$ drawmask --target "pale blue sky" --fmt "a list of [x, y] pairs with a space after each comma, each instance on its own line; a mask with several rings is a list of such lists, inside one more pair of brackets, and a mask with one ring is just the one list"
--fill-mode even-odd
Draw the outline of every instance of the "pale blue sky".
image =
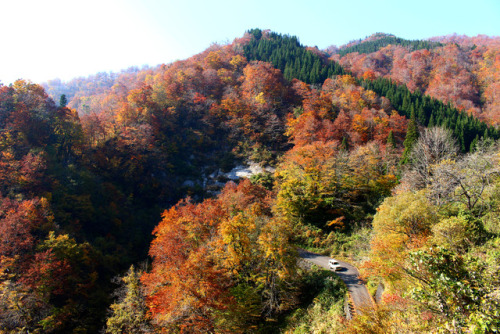
[[298, 36], [302, 44], [323, 49], [332, 44], [339, 45], [379, 32], [391, 33], [407, 39], [421, 39], [454, 33], [472, 36], [479, 34], [494, 36], [500, 35], [500, 0], [477, 0], [473, 1], [427, 0], [414, 1], [396, 0], [329, 0], [305, 1], [259, 0], [253, 1], [203, 0], [88, 0], [84, 1], [64, 0], [0, 0], [0, 81], [7, 84], [20, 77], [38, 82], [58, 77], [65, 80], [102, 71], [117, 71], [131, 66], [154, 65], [188, 57], [202, 51], [214, 42], [223, 43], [242, 36], [245, 30], [256, 27]]

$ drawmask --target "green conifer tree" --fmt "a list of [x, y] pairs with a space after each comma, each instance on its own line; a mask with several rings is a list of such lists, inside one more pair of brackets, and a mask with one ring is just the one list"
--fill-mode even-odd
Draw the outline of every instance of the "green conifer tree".
[[405, 148], [403, 154], [401, 162], [402, 164], [406, 164], [408, 162], [410, 153], [413, 147], [419, 136], [418, 128], [416, 120], [416, 117], [414, 112], [412, 112], [411, 116], [410, 121], [408, 125], [406, 136], [403, 144]]
[[476, 136], [472, 142], [471, 143], [470, 148], [470, 152], [474, 152], [476, 150], [478, 142], [479, 142], [479, 135], [476, 135]]
[[389, 133], [389, 134], [387, 138], [387, 146], [392, 148], [396, 148], [396, 144], [394, 135], [392, 129]]
[[68, 102], [67, 99], [66, 95], [64, 94], [63, 93], [60, 97], [60, 101], [59, 104], [61, 108], [62, 108], [66, 107]]
[[111, 312], [111, 316], [107, 319], [105, 333], [117, 334], [122, 333], [147, 333], [151, 332], [151, 326], [148, 320], [147, 314], [147, 310], [140, 280], [140, 272], [134, 269], [134, 266], [132, 265], [126, 275], [116, 280], [121, 284], [116, 293], [118, 301], [110, 306]]
[[434, 127], [435, 125], [435, 123], [434, 114], [431, 114], [428, 125], [429, 129], [430, 127]]
[[341, 150], [348, 151], [349, 147], [347, 138], [345, 137], [343, 137], [341, 145]]

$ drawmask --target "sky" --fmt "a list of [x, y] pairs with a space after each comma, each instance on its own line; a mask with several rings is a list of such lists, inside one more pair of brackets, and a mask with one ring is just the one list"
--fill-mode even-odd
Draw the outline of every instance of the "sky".
[[0, 83], [9, 84], [20, 78], [39, 83], [58, 78], [67, 81], [75, 77], [86, 76], [100, 72], [118, 72], [131, 66], [155, 65], [187, 58], [202, 51], [214, 43], [227, 43], [243, 35], [246, 30], [254, 28], [269, 29], [279, 33], [297, 36], [303, 45], [316, 46], [323, 49], [331, 45], [342, 45], [353, 40], [363, 38], [377, 32], [392, 33], [399, 37], [410, 39], [422, 39], [456, 33], [471, 36], [482, 34], [493, 36], [500, 36], [500, 0], [425, 0], [415, 1], [393, 0], [313, 0], [307, 1], [286, 0], [256, 0], [250, 1], [228, 0], [8, 0], [0, 0]]

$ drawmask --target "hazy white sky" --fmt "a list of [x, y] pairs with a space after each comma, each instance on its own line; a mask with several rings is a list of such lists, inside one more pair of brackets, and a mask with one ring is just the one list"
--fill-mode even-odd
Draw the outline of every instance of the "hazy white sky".
[[222, 43], [242, 36], [246, 30], [257, 27], [298, 36], [303, 44], [323, 48], [333, 44], [342, 45], [353, 39], [362, 38], [376, 32], [392, 33], [403, 38], [416, 39], [453, 33], [466, 34], [470, 36], [479, 34], [500, 35], [500, 0], [459, 1], [455, 0], [428, 0], [412, 1], [390, 0], [317, 0], [308, 2], [291, 0], [257, 0], [249, 1], [231, 0], [85, 0], [0, 0], [0, 82], [8, 84], [19, 78], [29, 79], [35, 82], [41, 82], [58, 77], [64, 80], [104, 71], [117, 71], [131, 66], [154, 65], [188, 57], [203, 50], [214, 42]]

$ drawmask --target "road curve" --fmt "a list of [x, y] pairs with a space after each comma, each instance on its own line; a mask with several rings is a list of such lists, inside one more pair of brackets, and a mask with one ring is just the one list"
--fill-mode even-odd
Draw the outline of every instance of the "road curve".
[[[335, 272], [345, 283], [352, 299], [356, 312], [358, 315], [363, 308], [369, 308], [373, 307], [373, 301], [364, 283], [358, 278], [359, 274], [358, 270], [350, 264], [342, 261], [338, 261], [343, 269]], [[299, 248], [299, 256], [304, 259], [312, 263], [329, 270], [328, 261], [332, 258], [316, 254]]]

